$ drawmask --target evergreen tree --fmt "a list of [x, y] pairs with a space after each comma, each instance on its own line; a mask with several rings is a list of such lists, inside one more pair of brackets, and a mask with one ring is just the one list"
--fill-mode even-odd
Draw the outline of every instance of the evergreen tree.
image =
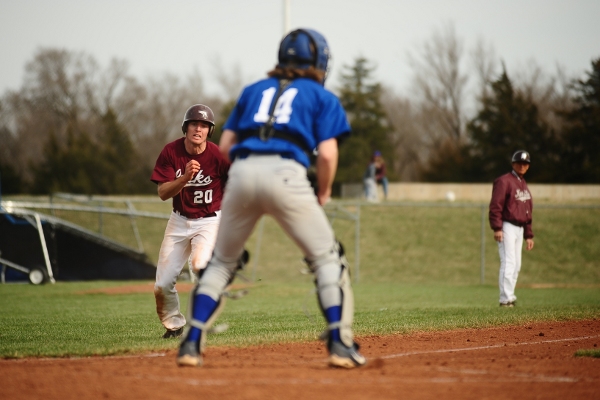
[[575, 89], [578, 95], [575, 99], [576, 108], [559, 113], [568, 124], [562, 136], [561, 165], [557, 172], [562, 182], [575, 183], [596, 183], [600, 182], [600, 124], [600, 57], [592, 62], [592, 71], [587, 73], [588, 77], [586, 81], [578, 80], [575, 84]]
[[459, 142], [458, 143], [447, 138], [439, 147], [432, 152], [426, 165], [420, 169], [420, 175], [424, 181], [433, 182], [477, 182], [482, 179], [477, 170], [472, 171], [472, 158], [469, 152], [469, 147]]
[[146, 167], [139, 154], [134, 147], [129, 135], [123, 127], [119, 124], [113, 111], [109, 109], [102, 118], [103, 130], [103, 137], [100, 142], [102, 144], [100, 154], [102, 166], [100, 170], [102, 176], [94, 176], [98, 181], [98, 193], [124, 194], [147, 193], [154, 191], [154, 185], [150, 181], [151, 171]]
[[527, 176], [530, 180], [538, 182], [553, 182], [557, 147], [554, 132], [540, 118], [537, 106], [532, 99], [515, 90], [505, 70], [498, 80], [492, 83], [492, 92], [489, 97], [483, 99], [483, 107], [475, 119], [468, 124], [467, 128], [471, 141], [469, 145], [471, 157], [466, 163], [465, 167], [468, 177], [475, 178], [469, 180], [490, 181], [511, 169], [510, 163], [512, 154], [517, 150], [526, 150], [531, 154], [532, 164]]
[[97, 191], [98, 185], [94, 178], [101, 174], [101, 166], [98, 162], [97, 153], [97, 148], [87, 133], [81, 132], [76, 136], [70, 128], [67, 133], [67, 140], [64, 146], [60, 145], [54, 133], [50, 133], [50, 137], [44, 148], [42, 162], [36, 166], [32, 166], [35, 175], [32, 192], [38, 194], [46, 194], [56, 192], [66, 192], [82, 194], [88, 194], [105, 193]]
[[540, 118], [537, 106], [532, 99], [515, 90], [505, 70], [498, 80], [492, 83], [492, 91], [489, 97], [483, 98], [483, 107], [475, 118], [466, 126], [470, 139], [467, 156], [464, 161], [463, 170], [465, 181], [475, 181], [488, 182], [500, 175], [510, 170], [511, 155], [518, 149], [527, 150], [532, 156], [532, 166], [528, 173], [528, 179], [538, 182], [552, 182], [556, 155], [556, 143], [554, 133]]
[[8, 129], [4, 127], [0, 127], [0, 148], [0, 195], [5, 194], [15, 194], [22, 193], [25, 188], [25, 183], [22, 178], [18, 173], [12, 162], [14, 154], [14, 149], [16, 146], [15, 140], [10, 133]]
[[24, 185], [20, 177], [12, 165], [6, 162], [2, 159], [0, 159], [0, 196], [3, 194], [15, 194], [22, 193]]
[[118, 123], [114, 114], [110, 109], [101, 119], [101, 132], [95, 140], [85, 132], [74, 133], [72, 129], [68, 130], [66, 143], [61, 146], [54, 134], [51, 134], [43, 153], [43, 162], [33, 168], [35, 173], [33, 192], [43, 194], [58, 192], [65, 192], [83, 194], [120, 194], [151, 193], [155, 191], [155, 187], [149, 180], [151, 172], [144, 166], [139, 155], [135, 150], [128, 134]]
[[445, 146], [433, 157], [424, 173], [425, 179], [431, 181], [478, 182], [489, 182], [504, 173], [510, 171], [512, 153], [521, 149], [531, 153], [532, 164], [526, 178], [536, 182], [555, 182], [555, 174], [557, 166], [558, 149], [555, 133], [541, 119], [536, 105], [533, 100], [514, 88], [506, 72], [503, 72], [497, 81], [492, 82], [490, 94], [482, 99], [482, 107], [476, 117], [467, 124], [468, 142], [457, 146]]
[[381, 151], [384, 158], [389, 160], [392, 155], [392, 147], [389, 141], [388, 135], [391, 131], [387, 117], [380, 100], [382, 89], [380, 84], [371, 82], [374, 69], [368, 66], [368, 61], [364, 58], [357, 58], [353, 67], [345, 67], [348, 72], [341, 75], [342, 87], [340, 91], [340, 100], [347, 113], [352, 130], [352, 134], [340, 147], [338, 171], [336, 177], [336, 183], [360, 182], [367, 166], [375, 150]]

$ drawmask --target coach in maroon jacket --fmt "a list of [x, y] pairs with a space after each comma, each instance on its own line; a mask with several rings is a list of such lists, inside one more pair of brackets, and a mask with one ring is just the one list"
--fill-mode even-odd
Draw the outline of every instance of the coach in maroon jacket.
[[517, 297], [514, 292], [521, 265], [521, 250], [525, 238], [527, 250], [531, 250], [534, 245], [532, 227], [532, 212], [533, 206], [532, 197], [525, 180], [524, 176], [530, 165], [530, 156], [528, 152], [523, 150], [518, 150], [512, 155], [512, 171], [497, 178], [493, 184], [493, 190], [489, 208], [489, 219], [491, 228], [494, 232], [494, 238], [498, 243], [500, 259], [499, 284], [500, 294], [500, 306], [511, 307], [515, 306]]

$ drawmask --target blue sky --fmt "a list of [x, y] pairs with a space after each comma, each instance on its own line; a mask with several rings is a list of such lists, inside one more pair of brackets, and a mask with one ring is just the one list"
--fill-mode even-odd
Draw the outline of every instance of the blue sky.
[[[165, 1], [103, 0], [0, 0], [0, 93], [17, 89], [22, 85], [24, 67], [39, 47], [56, 47], [91, 54], [105, 67], [113, 56], [130, 62], [130, 72], [142, 80], [168, 72], [184, 76], [196, 69], [203, 75], [208, 92], [217, 94], [220, 86], [214, 80], [216, 64], [229, 71], [239, 67], [246, 83], [263, 76], [276, 62], [276, 51], [284, 29], [284, 0], [173, 0]], [[326, 36], [333, 54], [332, 69], [328, 86], [336, 86], [343, 65], [351, 65], [356, 57], [363, 56], [377, 64], [376, 79], [401, 93], [407, 90], [412, 73], [406, 54], [418, 51], [420, 45], [450, 21], [454, 24], [458, 36], [464, 40], [465, 52], [473, 47], [479, 37], [494, 46], [496, 54], [503, 59], [509, 72], [523, 69], [532, 60], [549, 73], [554, 73], [558, 64], [570, 75], [579, 76], [590, 67], [591, 60], [600, 56], [600, 0], [420, 0], [289, 0], [291, 5], [291, 28], [306, 27], [318, 30]]]

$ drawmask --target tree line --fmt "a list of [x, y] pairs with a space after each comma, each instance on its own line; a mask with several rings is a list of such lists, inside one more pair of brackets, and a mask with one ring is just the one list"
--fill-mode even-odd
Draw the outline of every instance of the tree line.
[[[471, 64], [468, 68], [463, 41], [457, 37], [452, 24], [437, 31], [410, 56], [414, 76], [410, 96], [397, 94], [377, 80], [375, 64], [361, 56], [345, 67], [338, 83], [327, 82], [347, 110], [353, 133], [340, 147], [340, 158], [336, 184], [359, 182], [374, 150], [381, 151], [386, 159], [390, 181], [488, 182], [510, 169], [510, 157], [515, 150], [524, 149], [531, 153], [532, 163], [527, 180], [538, 183], [600, 183], [600, 58], [591, 61], [591, 67], [582, 78], [566, 78], [561, 71], [549, 78], [535, 65], [526, 73], [509, 73], [490, 47], [479, 41], [470, 53]], [[129, 73], [127, 61], [113, 60], [105, 69], [88, 53], [43, 47], [26, 65], [24, 83], [20, 89], [6, 92], [0, 99], [0, 181], [2, 193], [46, 194], [56, 192], [91, 194], [130, 194], [155, 193], [156, 187], [148, 180], [157, 156], [166, 143], [180, 136], [183, 113], [190, 105], [201, 102], [210, 105], [217, 118], [217, 128], [212, 140], [218, 143], [220, 128], [225, 121], [242, 86], [239, 70], [227, 72], [220, 67], [216, 76], [228, 98], [206, 95], [202, 77], [197, 71], [183, 78], [169, 74], [141, 81]]]

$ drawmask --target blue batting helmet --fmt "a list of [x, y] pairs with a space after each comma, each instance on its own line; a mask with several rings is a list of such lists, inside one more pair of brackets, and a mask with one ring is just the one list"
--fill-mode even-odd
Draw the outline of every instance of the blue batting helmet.
[[312, 66], [320, 70], [327, 71], [327, 67], [330, 56], [329, 49], [326, 39], [317, 31], [310, 29], [297, 29], [286, 35], [281, 42], [278, 55], [279, 67], [290, 67], [306, 69]]

